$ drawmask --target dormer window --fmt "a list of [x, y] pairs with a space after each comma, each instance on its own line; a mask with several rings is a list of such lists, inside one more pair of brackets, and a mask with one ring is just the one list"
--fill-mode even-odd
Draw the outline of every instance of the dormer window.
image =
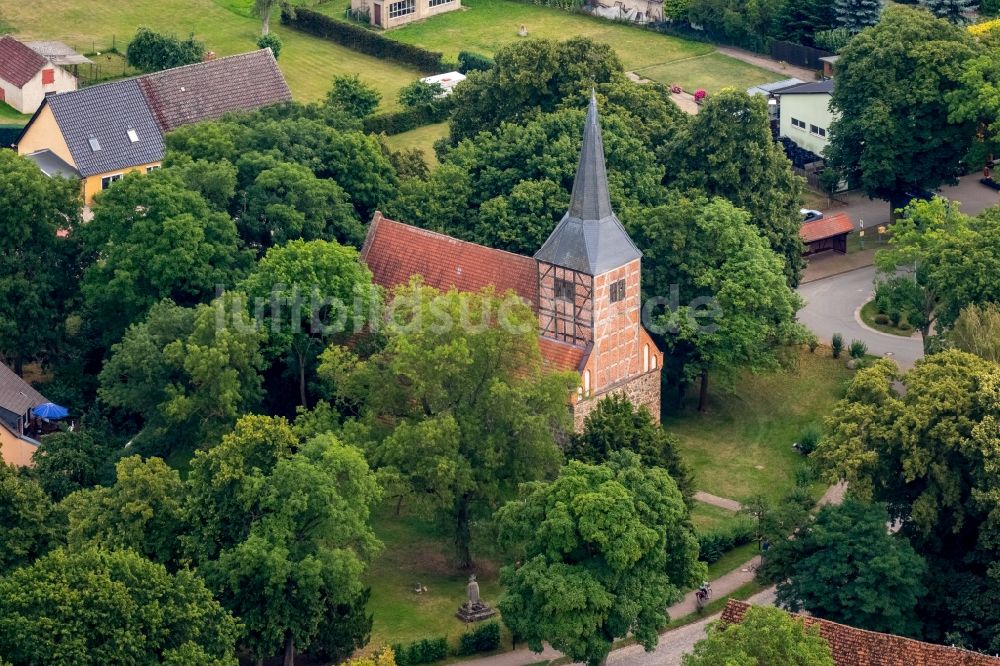
[[135, 143], [139, 141], [139, 137], [135, 129], [129, 128], [127, 131], [127, 135], [131, 143]]
[[101, 150], [101, 145], [99, 141], [96, 137], [91, 136], [88, 140], [91, 148], [93, 152], [97, 152]]

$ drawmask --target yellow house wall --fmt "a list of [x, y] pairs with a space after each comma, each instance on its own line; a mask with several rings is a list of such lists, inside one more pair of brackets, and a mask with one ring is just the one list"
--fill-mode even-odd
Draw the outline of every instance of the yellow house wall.
[[18, 143], [17, 148], [19, 154], [24, 155], [47, 149], [53, 152], [68, 164], [76, 167], [65, 140], [50, 108], [47, 104], [34, 119], [27, 131]]
[[160, 166], [160, 162], [155, 162], [125, 169], [118, 171], [114, 171], [90, 176], [84, 179], [83, 183], [85, 205], [89, 206], [93, 201], [94, 196], [102, 191], [102, 178], [109, 176], [119, 174], [123, 175], [134, 172], [146, 173], [147, 168], [154, 166]]
[[32, 456], [36, 450], [35, 446], [21, 439], [7, 428], [4, 424], [0, 424], [0, 456], [5, 463], [21, 467], [28, 466], [33, 466]]

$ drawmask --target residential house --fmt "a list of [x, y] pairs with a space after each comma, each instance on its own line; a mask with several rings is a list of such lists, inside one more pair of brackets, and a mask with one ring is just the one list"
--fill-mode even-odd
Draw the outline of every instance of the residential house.
[[419, 20], [447, 12], [462, 9], [461, 0], [351, 0], [351, 10], [358, 15], [367, 15], [371, 24], [385, 29], [397, 27], [413, 21]]
[[[814, 617], [801, 616], [807, 626], [818, 626], [820, 635], [830, 645], [834, 666], [1000, 666], [1000, 658], [953, 647], [939, 645], [893, 635], [865, 630]], [[729, 599], [721, 617], [722, 624], [739, 624], [751, 606], [745, 602]]]
[[248, 110], [291, 100], [291, 94], [270, 49], [256, 51], [93, 86], [76, 91], [47, 97], [24, 129], [17, 143], [18, 152], [34, 160], [46, 174], [74, 177], [81, 180], [85, 203], [89, 205], [95, 195], [129, 172], [148, 172], [159, 167], [164, 157], [164, 135], [180, 126], [218, 118], [228, 112]]
[[646, 406], [654, 417], [659, 420], [662, 355], [641, 322], [641, 253], [636, 247], [611, 208], [601, 132], [597, 112], [596, 100], [592, 98], [585, 126], [583, 144], [568, 211], [533, 258], [478, 245], [387, 219], [376, 211], [360, 255], [372, 272], [376, 283], [388, 288], [407, 283], [413, 275], [421, 275], [425, 284], [444, 290], [476, 291], [493, 285], [499, 293], [514, 292], [538, 314], [540, 349], [547, 368], [580, 373], [580, 385], [571, 398], [575, 429], [581, 430], [585, 417], [604, 395], [625, 394], [634, 404]]
[[35, 113], [47, 95], [54, 93], [62, 93], [77, 90], [77, 78], [71, 73], [43, 56], [9, 35], [0, 37], [0, 102], [5, 102], [19, 112], [25, 114]]
[[830, 102], [834, 86], [834, 79], [802, 83], [771, 92], [779, 98], [779, 134], [791, 139], [800, 147], [822, 156], [829, 143], [829, 129], [835, 117], [834, 113], [830, 108]]
[[39, 443], [25, 434], [30, 418], [31, 409], [49, 401], [6, 365], [0, 362], [0, 458], [4, 463], [19, 466], [32, 466], [32, 457]]

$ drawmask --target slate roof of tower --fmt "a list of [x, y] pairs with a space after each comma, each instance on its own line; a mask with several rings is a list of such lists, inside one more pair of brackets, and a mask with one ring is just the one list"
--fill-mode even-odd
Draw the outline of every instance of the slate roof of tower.
[[630, 238], [611, 207], [601, 131], [598, 117], [596, 97], [592, 94], [584, 129], [583, 143], [568, 211], [552, 233], [535, 255], [538, 260], [591, 275], [597, 275], [622, 266], [643, 256]]
[[0, 79], [7, 81], [20, 88], [30, 81], [47, 62], [43, 57], [19, 41], [8, 35], [3, 35], [0, 39]]

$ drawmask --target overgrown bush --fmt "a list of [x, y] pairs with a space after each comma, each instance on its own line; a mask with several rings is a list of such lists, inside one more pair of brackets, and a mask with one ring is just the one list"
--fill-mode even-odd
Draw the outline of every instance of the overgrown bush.
[[499, 624], [495, 622], [477, 625], [472, 631], [464, 634], [460, 637], [457, 655], [463, 656], [486, 652], [491, 652], [499, 649], [501, 645], [501, 633]]
[[293, 7], [286, 3], [282, 5], [281, 23], [310, 34], [335, 42], [352, 49], [375, 57], [394, 61], [413, 66], [422, 71], [430, 73], [440, 73], [441, 69], [442, 53], [389, 39], [369, 29], [329, 17], [312, 10], [301, 7]]
[[460, 51], [458, 55], [459, 71], [464, 74], [466, 74], [471, 71], [485, 71], [493, 68], [495, 64], [492, 59], [484, 55], [478, 53], [467, 51]]
[[140, 27], [127, 47], [126, 58], [129, 65], [144, 72], [154, 72], [175, 67], [201, 62], [205, 54], [204, 44], [194, 40], [193, 35], [182, 41], [173, 36], [157, 33], [145, 27]]
[[799, 447], [799, 451], [808, 456], [815, 448], [822, 436], [822, 431], [821, 427], [815, 424], [810, 424], [803, 432], [800, 436], [798, 441]]
[[439, 637], [430, 639], [424, 639], [407, 644], [396, 644], [392, 646], [397, 666], [413, 666], [442, 660], [448, 657], [449, 651], [447, 637]]
[[748, 515], [741, 515], [729, 525], [725, 527], [707, 531], [698, 535], [699, 547], [699, 559], [710, 564], [716, 562], [724, 555], [735, 548], [753, 541], [756, 537], [757, 530], [756, 519]]
[[[883, 325], [890, 325], [890, 317], [885, 314], [879, 313], [874, 316], [873, 320], [876, 324]], [[898, 322], [898, 312], [897, 314], [897, 324]]]
[[840, 358], [844, 345], [843, 337], [841, 333], [834, 333], [831, 340], [832, 357], [836, 359]]
[[819, 345], [819, 341], [818, 337], [814, 334], [810, 333], [807, 339], [807, 343], [810, 353], [814, 353]]
[[450, 113], [450, 105], [441, 103], [420, 108], [408, 109], [400, 111], [369, 116], [363, 119], [363, 127], [365, 132], [370, 133], [392, 135], [408, 131], [425, 125], [442, 122], [447, 119]]
[[278, 59], [282, 46], [282, 41], [279, 36], [273, 33], [269, 33], [268, 35], [264, 35], [259, 38], [256, 43], [258, 47], [262, 49], [266, 48], [270, 48], [275, 59]]
[[398, 100], [403, 107], [407, 109], [426, 107], [435, 103], [444, 92], [443, 88], [440, 83], [428, 83], [418, 79], [409, 84], [401, 89], [398, 94]]
[[833, 28], [835, 29], [817, 31], [814, 35], [814, 41], [817, 47], [835, 53], [848, 44], [852, 36], [850, 32], [845, 28]]
[[371, 115], [377, 107], [381, 99], [381, 93], [365, 83], [356, 75], [340, 75], [334, 77], [331, 88], [326, 97], [326, 105], [342, 109], [355, 118], [365, 118]]
[[849, 354], [852, 359], [862, 359], [867, 353], [868, 349], [866, 343], [857, 339], [851, 341], [849, 349]]
[[901, 312], [897, 309], [892, 309], [888, 312], [887, 317], [888, 321], [894, 326], [899, 326], [902, 318]]

